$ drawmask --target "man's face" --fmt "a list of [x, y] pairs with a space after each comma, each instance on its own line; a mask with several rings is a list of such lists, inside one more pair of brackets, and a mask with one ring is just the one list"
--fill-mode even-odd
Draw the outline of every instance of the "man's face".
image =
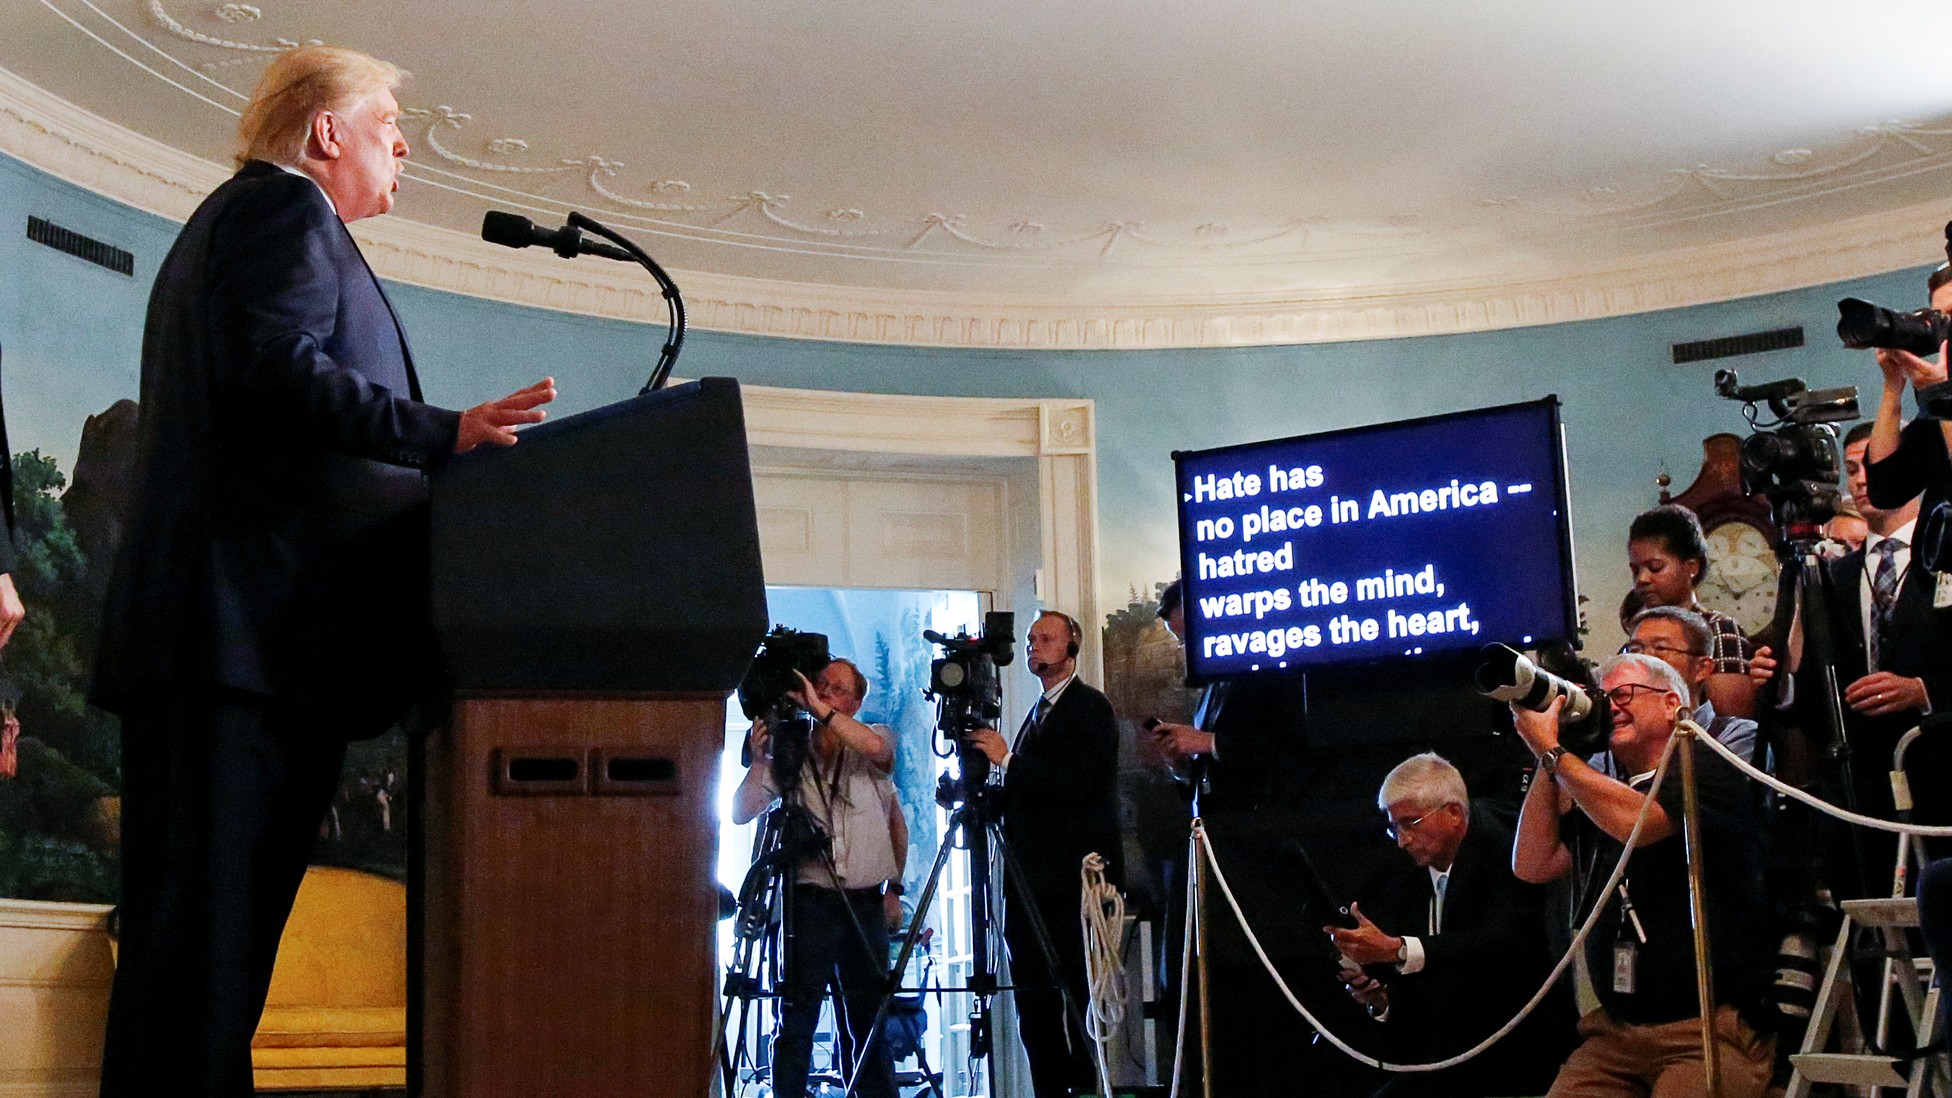
[[1672, 553], [1660, 538], [1644, 538], [1629, 541], [1629, 563], [1636, 593], [1640, 595], [1642, 607], [1669, 606], [1688, 607], [1693, 601], [1694, 579], [1699, 570], [1698, 562], [1683, 560]]
[[1875, 507], [1870, 500], [1867, 474], [1869, 440], [1865, 439], [1851, 444], [1844, 449], [1844, 464], [1848, 489], [1859, 511], [1870, 524], [1884, 524], [1896, 520], [1896, 525], [1902, 525], [1901, 514], [1913, 508], [1910, 502], [1895, 510], [1886, 510]]
[[1033, 673], [1041, 675], [1050, 670], [1058, 669], [1070, 658], [1067, 651], [1070, 641], [1069, 627], [1060, 619], [1052, 616], [1045, 616], [1037, 619], [1029, 629], [1027, 647], [1028, 664]]
[[858, 694], [854, 676], [847, 664], [835, 662], [829, 664], [814, 680], [815, 695], [823, 702], [849, 717], [855, 717], [865, 700]]
[[322, 180], [342, 220], [349, 222], [391, 211], [399, 175], [410, 149], [398, 126], [400, 110], [392, 90], [381, 88], [344, 113], [335, 112], [338, 156], [331, 160]]
[[1628, 652], [1655, 656], [1673, 667], [1699, 694], [1713, 670], [1713, 660], [1704, 653], [1695, 651], [1690, 646], [1686, 630], [1677, 622], [1656, 617], [1641, 622], [1636, 628], [1626, 648]]
[[1612, 722], [1609, 743], [1612, 750], [1637, 766], [1657, 759], [1673, 729], [1675, 713], [1682, 701], [1669, 687], [1655, 683], [1649, 674], [1638, 668], [1629, 666], [1617, 668], [1602, 680], [1602, 689], [1609, 695]]
[[1456, 803], [1434, 804], [1425, 799], [1410, 797], [1390, 804], [1386, 812], [1398, 846], [1420, 867], [1447, 871], [1452, 865], [1467, 828], [1468, 816], [1463, 806]]
[[[1832, 540], [1843, 545], [1847, 550], [1854, 551], [1862, 548], [1868, 537], [1869, 530], [1866, 520], [1858, 515], [1838, 514], [1825, 527], [1826, 536]], [[1853, 498], [1857, 494], [1854, 484], [1851, 488]]]

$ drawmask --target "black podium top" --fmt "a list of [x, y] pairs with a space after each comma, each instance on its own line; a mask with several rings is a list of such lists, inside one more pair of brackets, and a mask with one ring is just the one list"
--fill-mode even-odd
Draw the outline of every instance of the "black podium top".
[[451, 462], [432, 477], [432, 572], [435, 624], [456, 691], [486, 691], [725, 692], [736, 687], [768, 625], [764, 585], [742, 406], [736, 380], [709, 377], [529, 428], [514, 447], [484, 446]]

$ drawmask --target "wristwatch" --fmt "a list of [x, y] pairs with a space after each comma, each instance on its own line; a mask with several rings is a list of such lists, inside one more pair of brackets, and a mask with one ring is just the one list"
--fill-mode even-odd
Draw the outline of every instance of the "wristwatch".
[[1559, 764], [1569, 753], [1564, 746], [1555, 744], [1538, 757], [1538, 763], [1540, 770], [1549, 775], [1556, 775]]

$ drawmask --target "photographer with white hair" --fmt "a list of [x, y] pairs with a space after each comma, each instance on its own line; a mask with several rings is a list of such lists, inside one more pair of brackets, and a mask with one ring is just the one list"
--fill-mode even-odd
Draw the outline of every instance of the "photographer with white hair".
[[[1522, 805], [1512, 865], [1520, 879], [1542, 883], [1573, 875], [1582, 914], [1597, 903], [1605, 908], [1586, 944], [1586, 960], [1601, 1005], [1578, 1023], [1582, 1042], [1558, 1073], [1549, 1097], [1706, 1093], [1686, 860], [1682, 838], [1683, 786], [1678, 765], [1672, 766], [1650, 806], [1647, 791], [1690, 700], [1689, 685], [1671, 665], [1651, 655], [1629, 654], [1610, 658], [1599, 670], [1611, 717], [1609, 748], [1623, 781], [1608, 776], [1559, 744], [1561, 697], [1541, 713], [1514, 707], [1515, 730], [1539, 758], [1538, 771]], [[1760, 1098], [1772, 1072], [1774, 1043], [1766, 1001], [1769, 945], [1763, 909], [1761, 823], [1757, 797], [1739, 773], [1708, 749], [1699, 748], [1695, 764], [1706, 878], [1711, 884], [1706, 897], [1723, 1098]], [[1591, 895], [1608, 877], [1643, 810], [1647, 817], [1621, 884], [1603, 896]]]

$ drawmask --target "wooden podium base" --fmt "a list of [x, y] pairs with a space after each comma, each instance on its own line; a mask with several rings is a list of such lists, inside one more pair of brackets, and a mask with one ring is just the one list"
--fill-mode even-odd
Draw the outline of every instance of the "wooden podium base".
[[725, 716], [724, 695], [557, 696], [542, 698], [468, 698], [457, 701], [451, 728], [429, 737], [418, 782], [424, 787], [418, 1092], [429, 1098], [586, 1098], [597, 1095], [705, 1095], [713, 1064], [716, 787]]

